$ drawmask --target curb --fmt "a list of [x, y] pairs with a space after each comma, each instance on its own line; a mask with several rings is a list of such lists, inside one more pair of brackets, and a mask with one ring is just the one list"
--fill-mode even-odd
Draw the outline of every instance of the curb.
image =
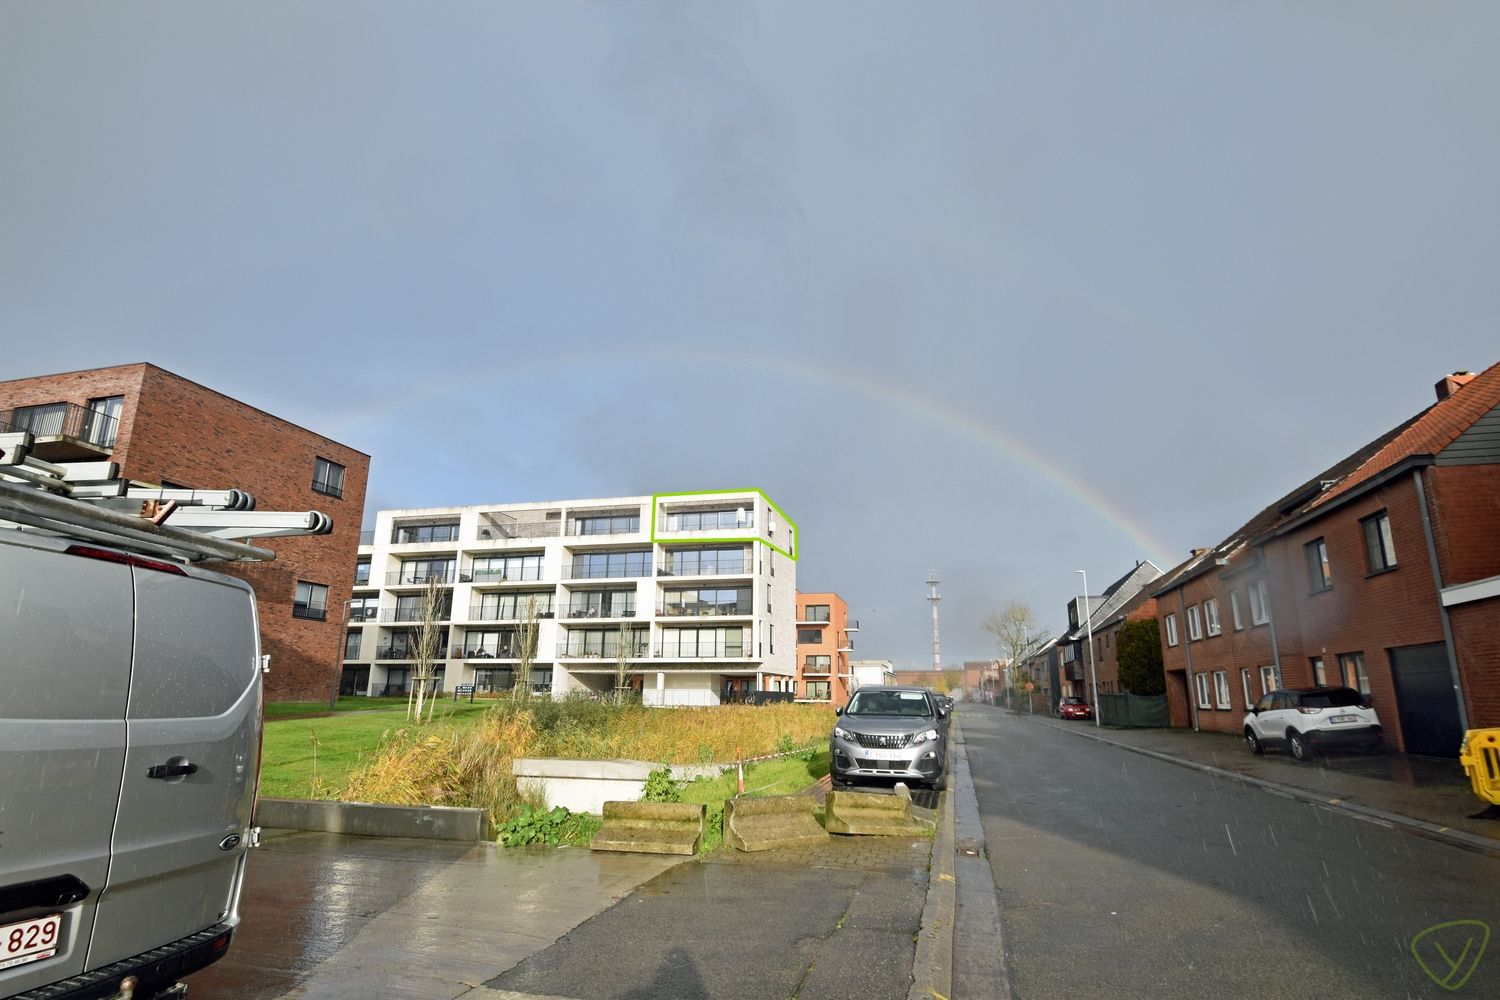
[[[954, 871], [955, 850], [954, 781], [950, 768], [947, 789], [940, 794], [927, 893], [916, 943], [912, 969], [913, 982], [908, 993], [908, 1000], [948, 1000], [952, 993], [957, 896], [957, 886]], [[948, 755], [950, 767], [955, 758], [953, 751], [955, 719], [948, 736]]]
[[1038, 724], [1165, 762], [1247, 785], [1284, 797], [1334, 809], [1375, 825], [1395, 829], [1461, 849], [1500, 859], [1500, 840], [1490, 838], [1381, 809], [1326, 796], [1314, 791], [1263, 779], [1166, 753], [1137, 746], [1091, 733], [1051, 726], [1038, 720]]

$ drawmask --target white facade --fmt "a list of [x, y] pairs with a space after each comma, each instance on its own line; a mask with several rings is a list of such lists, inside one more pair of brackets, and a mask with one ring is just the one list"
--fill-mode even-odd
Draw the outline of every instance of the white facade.
[[439, 666], [441, 691], [473, 684], [482, 695], [513, 687], [527, 610], [535, 600], [538, 639], [531, 673], [536, 693], [562, 697], [574, 692], [608, 693], [615, 685], [621, 642], [625, 643], [633, 685], [647, 705], [712, 705], [740, 699], [752, 691], [794, 691], [797, 528], [762, 492], [751, 490], [531, 503], [380, 511], [360, 553], [344, 659], [343, 693], [380, 694], [407, 690], [415, 673], [411, 650], [421, 622], [421, 603], [429, 578], [437, 580], [451, 606], [441, 621], [447, 639]]
[[891, 660], [858, 660], [851, 663], [852, 683], [850, 692], [864, 686], [891, 685], [895, 683], [895, 669]]

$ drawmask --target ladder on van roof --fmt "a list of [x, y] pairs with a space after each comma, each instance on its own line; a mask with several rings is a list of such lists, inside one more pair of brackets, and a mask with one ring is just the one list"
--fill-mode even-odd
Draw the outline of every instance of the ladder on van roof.
[[239, 489], [203, 490], [169, 488], [121, 479], [118, 465], [112, 462], [50, 463], [31, 454], [33, 438], [30, 432], [0, 433], [0, 521], [76, 539], [94, 541], [141, 553], [190, 562], [275, 560], [275, 552], [250, 544], [242, 539], [329, 534], [333, 528], [332, 518], [319, 511], [285, 512], [257, 512], [253, 495]]

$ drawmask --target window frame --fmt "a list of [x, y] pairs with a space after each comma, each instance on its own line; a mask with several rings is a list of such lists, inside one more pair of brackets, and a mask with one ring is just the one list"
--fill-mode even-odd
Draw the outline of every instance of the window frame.
[[1179, 637], [1175, 613], [1168, 613], [1163, 620], [1164, 628], [1166, 635], [1168, 647], [1175, 647], [1179, 645]]
[[1215, 707], [1220, 710], [1231, 710], [1233, 706], [1231, 697], [1227, 669], [1213, 672], [1215, 700]]
[[1274, 691], [1282, 690], [1282, 681], [1279, 668], [1274, 664], [1260, 666], [1258, 671], [1260, 678], [1263, 695], [1268, 694]]
[[[292, 616], [303, 620], [325, 621], [327, 616], [329, 585], [310, 581], [296, 580], [292, 605]], [[319, 595], [321, 590], [321, 602], [316, 602], [312, 599]], [[302, 599], [303, 587], [307, 588], [307, 597]]]
[[1317, 686], [1327, 686], [1326, 663], [1324, 656], [1315, 656], [1310, 658], [1310, 664], [1312, 672], [1314, 684]]
[[1316, 594], [1332, 589], [1331, 566], [1325, 537], [1321, 536], [1304, 544], [1304, 555], [1308, 573], [1309, 593]]
[[[1337, 654], [1339, 666], [1341, 685], [1355, 689], [1365, 696], [1371, 694], [1369, 673], [1362, 650], [1353, 652]], [[1352, 681], [1350, 670], [1352, 666], [1353, 674]]]
[[[343, 465], [321, 456], [315, 456], [311, 489], [315, 492], [341, 500], [344, 495], [344, 487], [347, 468]], [[329, 470], [337, 470], [336, 481], [329, 474]], [[326, 473], [320, 478], [320, 472]]]
[[1203, 672], [1198, 672], [1194, 674], [1197, 699], [1197, 707], [1201, 709], [1212, 709], [1209, 673]]
[[1252, 695], [1251, 674], [1251, 669], [1247, 667], [1240, 668], [1243, 696], [1244, 694], [1244, 707], [1247, 713], [1256, 702]]
[[1221, 635], [1223, 630], [1219, 608], [1218, 598], [1209, 598], [1203, 602], [1206, 635], [1212, 637]]
[[1238, 590], [1230, 590], [1230, 595], [1232, 626], [1234, 631], [1242, 631], [1245, 627], [1240, 603]]
[[1266, 582], [1263, 578], [1252, 582], [1247, 589], [1249, 600], [1252, 626], [1264, 625], [1270, 622], [1270, 616], [1269, 597]]
[[[1360, 520], [1361, 530], [1367, 562], [1368, 575], [1374, 575], [1397, 569], [1399, 564], [1395, 555], [1393, 535], [1388, 510], [1383, 509]], [[1377, 553], [1380, 559], [1380, 565], [1376, 565]]]
[[1199, 605], [1195, 604], [1187, 608], [1188, 641], [1201, 641], [1203, 637], [1203, 631]]

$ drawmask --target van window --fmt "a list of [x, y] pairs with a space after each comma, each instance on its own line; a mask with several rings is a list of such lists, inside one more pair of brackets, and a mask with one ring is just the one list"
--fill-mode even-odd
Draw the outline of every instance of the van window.
[[139, 719], [208, 717], [224, 714], [239, 700], [255, 679], [256, 640], [253, 604], [249, 590], [241, 586], [186, 576], [143, 572], [137, 573], [137, 653], [130, 694], [130, 718]]

